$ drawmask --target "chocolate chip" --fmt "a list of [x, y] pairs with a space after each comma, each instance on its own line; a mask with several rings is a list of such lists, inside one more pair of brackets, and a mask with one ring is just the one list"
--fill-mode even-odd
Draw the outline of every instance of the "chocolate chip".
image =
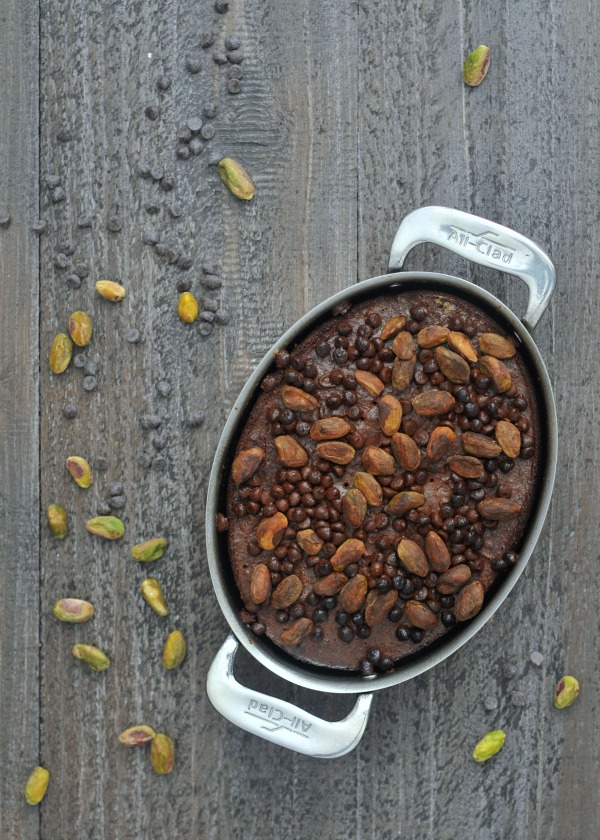
[[234, 94], [238, 94], [241, 90], [242, 86], [240, 80], [236, 79], [229, 79], [227, 83], [227, 88], [229, 93]]
[[232, 79], [242, 80], [244, 77], [244, 71], [240, 65], [231, 65], [227, 71], [227, 78]]
[[61, 187], [56, 187], [51, 193], [51, 199], [53, 203], [59, 203], [65, 200], [66, 195], [64, 189]]
[[235, 64], [241, 64], [244, 60], [245, 57], [243, 52], [240, 48], [227, 53], [227, 58], [230, 63]]
[[200, 138], [196, 136], [192, 138], [189, 145], [189, 149], [191, 153], [197, 156], [202, 152], [203, 146], [202, 142]]
[[212, 102], [203, 107], [202, 113], [204, 117], [208, 119], [212, 119], [216, 117], [218, 110], [217, 103]]
[[75, 367], [80, 369], [84, 368], [87, 362], [87, 358], [85, 354], [81, 353], [75, 355], [73, 362]]
[[151, 245], [155, 245], [158, 243], [159, 239], [157, 232], [153, 229], [148, 228], [143, 230], [141, 235], [142, 241], [146, 244]]
[[192, 74], [197, 74], [201, 69], [202, 63], [200, 58], [191, 56], [186, 59], [185, 65], [187, 70]]
[[166, 447], [166, 438], [162, 435], [156, 434], [151, 437], [151, 442], [154, 448], [158, 451], [160, 451]]
[[226, 51], [236, 50], [240, 48], [241, 44], [241, 40], [239, 36], [235, 35], [230, 35], [225, 38], [224, 44]]
[[[202, 119], [198, 118], [190, 118], [187, 123], [187, 127], [192, 134], [198, 133], [201, 130], [203, 123]], [[191, 138], [191, 135], [187, 141], [188, 143]]]
[[211, 32], [205, 32], [200, 35], [200, 43], [201, 47], [205, 49], [213, 45], [215, 41], [215, 35]]
[[144, 208], [147, 213], [151, 215], [156, 215], [160, 213], [161, 206], [156, 200], [150, 199], [145, 203]]
[[176, 151], [177, 157], [183, 160], [187, 160], [190, 156], [190, 150], [187, 145], [183, 145], [178, 147]]
[[137, 165], [137, 172], [138, 176], [144, 179], [148, 179], [151, 178], [151, 168], [149, 164], [145, 163], [142, 163]]
[[209, 336], [212, 331], [212, 324], [205, 322], [204, 322], [199, 326], [199, 331], [202, 336]]
[[36, 221], [32, 224], [32, 229], [35, 233], [39, 235], [44, 232], [47, 226], [47, 222], [41, 219]]
[[157, 390], [161, 396], [165, 397], [169, 396], [172, 390], [170, 383], [165, 380], [160, 380], [156, 385]]
[[183, 210], [180, 204], [173, 204], [168, 208], [170, 215], [174, 218], [178, 218], [182, 216]]
[[154, 429], [158, 428], [162, 425], [163, 419], [159, 415], [153, 414], [147, 414], [141, 416], [140, 421], [143, 429]]
[[496, 697], [492, 696], [486, 696], [484, 699], [484, 705], [485, 709], [489, 711], [495, 711], [498, 707], [498, 701]]
[[133, 328], [128, 328], [126, 335], [126, 339], [128, 343], [135, 344], [141, 342], [141, 334], [137, 329]]
[[216, 50], [218, 51], [213, 52], [213, 60], [216, 64], [221, 65], [227, 64], [227, 56], [224, 52]]
[[77, 407], [72, 404], [67, 404], [63, 409], [63, 414], [66, 419], [74, 419], [77, 415]]
[[162, 75], [157, 81], [157, 87], [159, 90], [164, 92], [170, 88], [172, 83], [171, 78], [167, 75]]
[[225, 14], [229, 9], [229, 4], [228, 0], [215, 0], [214, 8], [217, 13], [221, 14]]
[[208, 157], [207, 164], [210, 166], [218, 166], [219, 163], [223, 156], [220, 152], [216, 151], [211, 151]]
[[210, 273], [205, 273], [200, 281], [203, 286], [208, 289], [213, 290], [220, 288], [223, 284], [223, 280], [217, 275]]
[[107, 501], [103, 500], [97, 503], [96, 511], [99, 516], [105, 516], [111, 514], [111, 508]]
[[171, 174], [166, 174], [161, 178], [160, 182], [160, 186], [163, 191], [168, 192], [174, 189], [175, 185], [175, 179]]
[[206, 322], [211, 323], [215, 320], [215, 313], [212, 311], [202, 311], [200, 314], [200, 319]]
[[61, 185], [61, 177], [57, 175], [47, 175], [45, 178], [46, 185], [49, 190], [53, 190], [57, 187]]
[[187, 270], [191, 268], [193, 264], [193, 260], [191, 256], [187, 255], [181, 255], [177, 261], [177, 266], [182, 270]]
[[97, 386], [97, 379], [93, 376], [86, 376], [83, 381], [83, 386], [84, 390], [90, 392], [94, 390]]
[[201, 136], [206, 140], [210, 140], [214, 136], [215, 132], [214, 126], [209, 123], [203, 126], [200, 132]]
[[150, 176], [154, 181], [158, 182], [164, 177], [164, 170], [160, 165], [156, 165], [151, 168], [150, 172]]
[[85, 263], [77, 263], [73, 268], [73, 273], [77, 275], [79, 278], [83, 279], [89, 276], [90, 271], [89, 266]]
[[84, 366], [84, 372], [86, 375], [94, 377], [97, 373], [97, 366], [95, 362], [89, 359]]
[[188, 278], [183, 278], [178, 281], [177, 286], [177, 291], [181, 293], [188, 292], [191, 288], [191, 282]]
[[201, 410], [197, 410], [191, 412], [188, 416], [188, 424], [190, 427], [197, 428], [203, 425], [205, 418], [205, 413]]
[[108, 230], [115, 233], [121, 231], [123, 226], [123, 222], [121, 218], [117, 215], [113, 215], [108, 218], [107, 225]]
[[54, 265], [58, 268], [62, 270], [67, 267], [69, 261], [65, 253], [57, 253], [54, 258]]
[[159, 118], [160, 110], [158, 105], [150, 104], [145, 107], [144, 111], [144, 115], [150, 120], [154, 121]]
[[219, 305], [217, 300], [213, 298], [203, 298], [202, 303], [203, 309], [211, 311], [216, 313], [219, 308]]
[[116, 495], [111, 498], [110, 502], [110, 506], [114, 509], [123, 509], [125, 506], [126, 500], [123, 495]]

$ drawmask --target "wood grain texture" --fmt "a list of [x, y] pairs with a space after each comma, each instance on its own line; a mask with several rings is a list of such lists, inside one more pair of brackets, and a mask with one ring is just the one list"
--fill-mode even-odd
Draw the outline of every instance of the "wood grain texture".
[[[65, 834], [103, 840], [357, 837], [435, 840], [564, 840], [595, 836], [600, 816], [595, 787], [599, 757], [597, 514], [599, 440], [594, 417], [599, 393], [596, 212], [600, 176], [598, 62], [596, 43], [600, 9], [581, 2], [443, 0], [279, 3], [268, 0], [232, 0], [227, 15], [218, 15], [211, 2], [40, 0], [39, 211], [37, 205], [38, 21], [31, 3], [9, 4], [0, 53], [8, 86], [0, 98], [0, 204], [14, 217], [9, 229], [0, 228], [0, 307], [2, 519], [17, 517], [19, 529], [4, 529], [0, 575], [1, 821], [11, 837], [52, 840]], [[555, 384], [560, 430], [557, 490], [546, 527], [525, 575], [498, 614], [463, 650], [426, 675], [376, 696], [368, 730], [356, 751], [337, 762], [315, 761], [273, 746], [233, 727], [213, 710], [204, 693], [205, 673], [228, 630], [210, 586], [204, 550], [204, 498], [212, 458], [226, 414], [249, 373], [281, 332], [318, 301], [355, 281], [384, 272], [395, 229], [406, 212], [426, 204], [448, 204], [510, 225], [547, 248], [558, 269], [557, 293], [535, 336]], [[98, 366], [96, 391], [83, 390], [84, 372], [73, 365], [60, 377], [47, 370], [48, 347], [76, 309], [89, 311], [95, 326], [91, 345], [82, 352]], [[447, 271], [479, 282], [521, 313], [527, 301], [524, 285], [424, 244], [408, 257], [407, 267]], [[345, 716], [353, 700], [290, 687], [241, 653], [235, 669], [241, 681], [333, 720]], [[177, 767], [168, 779], [154, 775], [145, 750], [127, 750], [116, 741], [122, 728], [143, 721], [176, 739]], [[176, 318], [177, 284], [188, 279], [199, 298], [217, 298], [231, 318], [206, 336]], [[83, 528], [117, 480], [124, 484], [126, 538], [104, 543]], [[256, 199], [242, 204], [227, 192], [207, 158], [214, 152], [242, 161], [257, 184]], [[178, 133], [212, 101], [218, 105], [214, 137], [197, 157], [177, 158]], [[211, 59], [231, 33], [241, 36], [244, 53], [242, 93], [227, 93], [227, 71]], [[53, 602], [69, 594], [92, 600], [97, 614], [87, 625], [63, 626], [52, 617]], [[461, 84], [462, 59], [479, 42], [492, 47], [490, 75], [478, 89]], [[38, 759], [51, 770], [52, 784], [40, 810], [22, 805], [22, 781]], [[503, 751], [486, 765], [475, 765], [469, 754], [482, 733], [501, 726], [509, 733]], [[176, 627], [186, 635], [189, 655], [181, 669], [167, 673], [159, 661], [164, 639]], [[565, 672], [580, 677], [583, 692], [576, 705], [561, 714], [552, 708], [553, 685]], [[132, 543], [158, 534], [170, 539], [165, 558], [144, 567], [129, 556]], [[98, 644], [112, 659], [110, 671], [94, 674], [70, 655], [77, 641]], [[170, 616], [158, 619], [141, 599], [139, 584], [148, 575], [161, 580], [170, 606]], [[50, 502], [64, 503], [71, 517], [70, 535], [60, 544], [49, 537], [43, 513]], [[64, 460], [75, 453], [91, 460], [95, 484], [83, 491], [68, 477]], [[117, 279], [128, 288], [124, 302], [113, 305], [94, 294], [95, 280]], [[41, 240], [41, 296], [37, 301], [37, 242], [28, 228], [39, 213], [49, 225]], [[147, 164], [175, 177], [172, 192], [138, 173]], [[53, 202], [47, 176], [59, 176], [66, 200]], [[65, 280], [83, 262], [90, 268], [78, 289]], [[174, 265], [160, 250], [193, 258], [189, 271]], [[222, 290], [204, 288], [205, 269], [224, 278]], [[215, 45], [203, 51], [199, 38], [214, 31]], [[160, 428], [144, 428], [147, 414], [159, 415]], [[199, 409], [206, 414], [201, 428], [188, 422]], [[530, 663], [531, 651], [543, 653], [541, 668]], [[63, 417], [66, 404], [77, 406], [76, 419]], [[131, 328], [141, 331], [141, 343], [126, 340]], [[498, 709], [485, 711], [486, 696], [496, 697]], [[148, 105], [160, 109], [156, 121], [144, 115]], [[156, 85], [165, 74], [172, 82], [166, 91]], [[37, 385], [38, 312], [41, 365]], [[514, 691], [524, 694], [525, 706], [514, 705]]]
[[8, 227], [0, 227], [0, 631], [0, 823], [3, 835], [20, 840], [39, 836], [39, 810], [25, 804], [24, 785], [34, 766], [47, 760], [39, 746], [39, 692], [38, 673], [40, 556], [39, 551], [38, 373], [39, 255], [38, 241], [30, 226], [38, 217], [38, 188], [36, 175], [38, 164], [38, 16], [37, 3], [10, 1], [3, 4], [0, 32], [0, 77], [3, 81], [0, 102], [0, 207], [12, 217]]

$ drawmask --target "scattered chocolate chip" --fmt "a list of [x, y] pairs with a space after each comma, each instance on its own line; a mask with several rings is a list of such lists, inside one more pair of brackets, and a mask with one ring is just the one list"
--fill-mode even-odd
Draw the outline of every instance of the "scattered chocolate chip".
[[212, 119], [216, 117], [218, 110], [217, 104], [213, 102], [209, 103], [203, 108], [202, 113], [203, 116], [208, 119]]
[[244, 60], [245, 57], [243, 51], [239, 49], [227, 52], [227, 57], [228, 61], [232, 64], [241, 64]]
[[235, 79], [242, 80], [244, 77], [244, 71], [240, 65], [231, 65], [227, 71], [227, 77], [230, 79]]
[[219, 308], [219, 304], [217, 300], [213, 298], [204, 298], [202, 302], [203, 309], [213, 312], [217, 312], [218, 308]]
[[203, 126], [200, 132], [201, 136], [206, 140], [211, 140], [215, 133], [215, 129], [212, 124], [208, 123]]
[[162, 456], [159, 456], [154, 459], [152, 463], [152, 467], [157, 470], [161, 471], [167, 468], [167, 459]]
[[108, 470], [108, 465], [109, 467], [108, 461], [105, 457], [100, 456], [94, 460], [93, 465], [95, 470], [103, 472]]
[[61, 128], [56, 134], [56, 138], [59, 142], [64, 143], [69, 142], [73, 138], [73, 134], [71, 130], [67, 128]]
[[166, 438], [162, 435], [158, 434], [154, 434], [151, 439], [152, 446], [158, 451], [160, 451], [166, 447]]
[[45, 178], [46, 185], [49, 190], [53, 190], [57, 187], [61, 185], [61, 177], [57, 175], [47, 175]]
[[165, 254], [165, 256], [170, 264], [176, 264], [180, 256], [178, 250], [172, 245], [167, 247]]
[[226, 37], [224, 43], [225, 49], [228, 51], [236, 50], [240, 48], [241, 44], [241, 40], [239, 36], [235, 35], [231, 35]]
[[[203, 123], [202, 119], [198, 118], [190, 118], [187, 123], [187, 127], [192, 134], [200, 132], [202, 127]], [[192, 136], [190, 136], [187, 141], [188, 143]]]
[[180, 145], [176, 151], [177, 157], [183, 160], [187, 160], [190, 156], [190, 151], [187, 145]]
[[84, 367], [84, 373], [88, 376], [95, 377], [97, 373], [97, 365], [93, 360], [88, 360]]
[[230, 320], [230, 315], [227, 309], [218, 309], [215, 314], [215, 319], [218, 324], [223, 325], [227, 324]]
[[214, 44], [215, 40], [215, 35], [211, 32], [203, 32], [200, 36], [200, 44], [203, 49], [208, 48]]
[[125, 506], [126, 500], [123, 495], [116, 495], [111, 498], [110, 502], [110, 506], [114, 509], [123, 509]]
[[153, 215], [160, 213], [161, 206], [156, 200], [150, 199], [145, 204], [144, 208], [147, 213]]
[[227, 56], [224, 52], [216, 50], [218, 51], [213, 52], [213, 61], [219, 65], [223, 65], [227, 64]]
[[159, 415], [153, 414], [146, 414], [141, 417], [140, 420], [143, 429], [154, 429], [158, 428], [162, 425], [163, 419]]
[[81, 287], [82, 283], [81, 279], [78, 275], [74, 274], [68, 274], [65, 279], [66, 282], [69, 287], [74, 289], [78, 289]]
[[217, 151], [210, 151], [207, 162], [209, 166], [218, 166], [219, 163], [223, 156], [222, 154]]
[[0, 210], [0, 227], [6, 228], [10, 225], [11, 217], [9, 213], [5, 211]]
[[512, 679], [517, 676], [518, 670], [516, 666], [509, 663], [504, 666], [503, 671], [504, 677], [508, 679]]
[[69, 240], [64, 240], [58, 244], [58, 251], [62, 252], [68, 256], [72, 256], [75, 251], [75, 246], [73, 242]]
[[84, 279], [89, 275], [90, 271], [89, 266], [85, 263], [77, 263], [73, 268], [73, 273], [82, 279]]
[[492, 711], [498, 708], [498, 701], [496, 697], [492, 696], [488, 696], [484, 698], [484, 706], [487, 711]]
[[227, 88], [229, 93], [234, 94], [238, 94], [241, 90], [242, 86], [240, 80], [236, 79], [229, 79], [227, 83]]
[[188, 292], [191, 288], [191, 281], [188, 279], [183, 279], [183, 278], [178, 281], [177, 286], [177, 291], [181, 293]]
[[229, 9], [229, 4], [228, 0], [216, 0], [214, 6], [216, 12], [220, 14], [225, 14]]
[[213, 290], [220, 288], [223, 284], [223, 280], [217, 275], [210, 273], [205, 273], [200, 281], [203, 286], [208, 289]]
[[93, 223], [93, 217], [90, 215], [81, 214], [77, 220], [77, 224], [79, 228], [91, 228]]
[[108, 491], [111, 496], [117, 496], [122, 495], [124, 491], [123, 484], [120, 482], [114, 482], [109, 485]]
[[134, 344], [139, 343], [141, 339], [140, 331], [134, 328], [127, 329], [126, 338], [127, 342]]
[[526, 697], [524, 693], [520, 691], [513, 691], [510, 696], [511, 702], [514, 706], [521, 707], [526, 705]]
[[170, 383], [165, 380], [160, 380], [156, 385], [157, 390], [161, 396], [165, 397], [169, 396], [172, 390]]
[[58, 268], [62, 270], [67, 267], [69, 261], [67, 256], [63, 253], [57, 253], [54, 258], [54, 265]]
[[121, 231], [123, 226], [122, 219], [117, 215], [113, 215], [108, 218], [107, 225], [108, 230], [115, 233]]
[[58, 203], [64, 201], [66, 196], [63, 187], [56, 187], [51, 193], [51, 199], [53, 203]]
[[179, 204], [172, 204], [168, 209], [170, 214], [174, 218], [178, 218], [182, 216], [183, 210]]
[[84, 368], [87, 362], [87, 358], [85, 354], [81, 353], [75, 355], [73, 362], [76, 368]]
[[154, 121], [159, 118], [160, 111], [159, 106], [151, 104], [146, 106], [144, 110], [144, 115], [150, 120]]
[[168, 250], [168, 245], [165, 243], [160, 241], [156, 243], [154, 247], [156, 252], [159, 256], [165, 256]]
[[66, 419], [74, 419], [77, 415], [77, 407], [73, 404], [67, 404], [63, 410], [63, 414]]
[[197, 57], [188, 57], [185, 62], [186, 68], [191, 74], [197, 74], [201, 69], [201, 59]]
[[199, 326], [199, 331], [202, 336], [208, 336], [212, 331], [212, 324], [205, 322], [204, 322]]
[[152, 457], [147, 454], [140, 454], [137, 459], [139, 467], [145, 468], [149, 468], [152, 463]]
[[199, 137], [193, 137], [189, 145], [189, 149], [192, 154], [196, 155], [200, 154], [203, 148], [202, 142]]
[[200, 312], [200, 318], [201, 320], [206, 322], [211, 323], [214, 321], [215, 317], [215, 313], [212, 311], [207, 310], [205, 311]]
[[156, 165], [150, 169], [150, 177], [155, 181], [160, 181], [164, 175], [164, 170], [160, 165]]
[[177, 261], [177, 266], [182, 270], [187, 270], [191, 268], [193, 264], [193, 260], [191, 256], [187, 255], [181, 255]]
[[101, 516], [105, 516], [111, 514], [111, 508], [107, 501], [101, 500], [103, 501], [98, 502], [96, 509], [97, 514]]
[[195, 428], [199, 427], [203, 425], [205, 418], [205, 413], [201, 410], [197, 410], [190, 413], [188, 417], [188, 425]]
[[97, 379], [93, 376], [89, 375], [84, 378], [83, 382], [83, 386], [84, 390], [90, 392], [94, 390], [97, 386]]
[[160, 181], [160, 187], [164, 190], [162, 191], [168, 192], [174, 189], [175, 185], [175, 177], [169, 174], [165, 174]]
[[179, 141], [188, 144], [192, 137], [192, 132], [188, 126], [180, 130], [177, 136]]
[[157, 232], [153, 229], [145, 229], [142, 233], [142, 242], [149, 245], [155, 245], [158, 243], [159, 239]]
[[164, 91], [168, 90], [171, 86], [171, 78], [167, 75], [162, 75], [157, 81], [157, 87], [160, 91]]
[[41, 219], [34, 222], [32, 226], [32, 230], [38, 235], [44, 232], [47, 226], [47, 222]]
[[530, 656], [530, 660], [536, 667], [540, 667], [543, 663], [545, 657], [538, 651], [533, 651]]

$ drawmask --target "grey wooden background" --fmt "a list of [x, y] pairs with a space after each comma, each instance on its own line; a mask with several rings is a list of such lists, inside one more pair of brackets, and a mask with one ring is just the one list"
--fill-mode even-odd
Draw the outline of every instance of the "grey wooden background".
[[[600, 188], [599, 5], [578, 0], [459, 0], [291, 2], [232, 0], [227, 15], [216, 14], [210, 1], [3, 0], [0, 33], [0, 208], [13, 216], [9, 228], [0, 228], [0, 497], [2, 553], [0, 565], [0, 825], [6, 838], [122, 840], [137, 838], [361, 838], [573, 840], [598, 836], [599, 702], [599, 444], [598, 196]], [[384, 270], [397, 223], [411, 209], [431, 202], [456, 206], [510, 225], [541, 243], [557, 264], [558, 291], [536, 334], [555, 386], [561, 433], [556, 493], [544, 533], [524, 578], [499, 613], [467, 647], [432, 672], [376, 697], [368, 731], [355, 753], [330, 763], [303, 758], [238, 731], [214, 712], [203, 691], [206, 671], [227, 630], [210, 587], [203, 548], [203, 500], [212, 454], [228, 409], [255, 363], [285, 327], [328, 294]], [[243, 161], [257, 183], [256, 199], [244, 205], [225, 192], [205, 152], [184, 162], [175, 157], [177, 131], [213, 99], [219, 107], [211, 149]], [[75, 367], [59, 378], [48, 372], [47, 353], [53, 336], [80, 307], [94, 318], [94, 337], [86, 355], [98, 364], [98, 389], [88, 394]], [[206, 338], [176, 318], [177, 282], [186, 277], [201, 296], [202, 264], [224, 277], [221, 298], [232, 318]], [[163, 583], [172, 610], [167, 620], [152, 615], [137, 592], [145, 572], [127, 556], [129, 544], [155, 534], [167, 534], [172, 545], [152, 571]], [[120, 748], [116, 735], [133, 722], [146, 722], [172, 735], [177, 745], [177, 769], [166, 779], [152, 773], [146, 752]], [[517, 283], [423, 246], [410, 257], [411, 267], [438, 268], [476, 279], [521, 311], [527, 298]], [[320, 697], [282, 683], [241, 656], [239, 678], [334, 718], [348, 711], [350, 699]], [[116, 480], [124, 483], [126, 540], [101, 545], [82, 528]], [[243, 90], [237, 97], [226, 92], [226, 71], [198, 46], [201, 32], [213, 29], [220, 47], [226, 34], [240, 34], [245, 54]], [[57, 597], [79, 594], [96, 604], [94, 621], [80, 627], [59, 625], [50, 612]], [[492, 48], [492, 67], [482, 87], [470, 91], [460, 82], [463, 57], [482, 41]], [[63, 466], [71, 453], [109, 464], [87, 492], [75, 487]], [[74, 641], [94, 642], [109, 651], [114, 664], [106, 674], [92, 674], [70, 656]], [[159, 661], [164, 637], [174, 627], [186, 633], [190, 652], [182, 669], [167, 674]], [[504, 750], [486, 765], [475, 765], [469, 754], [481, 734], [500, 726], [509, 733]], [[23, 782], [38, 761], [51, 770], [51, 785], [41, 808], [24, 804]], [[561, 714], [552, 709], [553, 685], [565, 672], [578, 676], [583, 690], [577, 704]], [[91, 274], [72, 290], [53, 260], [65, 240], [76, 246], [68, 264], [88, 263]], [[49, 539], [44, 510], [57, 500], [71, 512], [71, 533], [61, 544]], [[195, 262], [185, 273], [141, 240], [148, 227]], [[125, 302], [113, 307], [93, 294], [95, 280], [120, 279], [129, 290]], [[145, 161], [175, 175], [176, 187], [170, 194], [135, 173]], [[158, 412], [165, 448], [157, 452], [139, 417]], [[66, 200], [52, 203], [46, 176], [60, 176]], [[192, 429], [187, 419], [204, 409], [205, 425]], [[187, 71], [186, 58], [201, 57], [200, 73]], [[152, 103], [161, 106], [156, 122], [143, 115]], [[38, 217], [48, 222], [40, 238], [31, 231]], [[73, 421], [61, 414], [67, 402], [79, 409]], [[140, 344], [126, 342], [129, 328], [140, 329]], [[155, 87], [163, 74], [173, 81], [165, 93]], [[161, 205], [157, 217], [144, 210], [151, 198]], [[544, 654], [541, 668], [529, 662], [532, 650]], [[76, 224], [82, 213], [93, 217], [90, 229]], [[123, 221], [120, 233], [108, 230], [114, 215]], [[497, 711], [483, 707], [487, 696], [498, 698]], [[184, 212], [175, 220], [167, 209], [176, 202]], [[167, 398], [156, 387], [165, 380], [172, 388]], [[523, 693], [525, 706], [512, 703], [514, 691]]]

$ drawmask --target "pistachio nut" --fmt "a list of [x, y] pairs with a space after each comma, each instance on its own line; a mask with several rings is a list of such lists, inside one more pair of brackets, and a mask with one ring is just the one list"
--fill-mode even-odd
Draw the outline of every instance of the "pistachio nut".
[[558, 709], [564, 709], [571, 705], [578, 697], [580, 689], [578, 680], [572, 676], [565, 676], [556, 684], [554, 699], [554, 706]]
[[119, 736], [120, 743], [128, 747], [144, 746], [152, 741], [156, 735], [155, 731], [150, 726], [144, 725], [137, 725], [125, 729]]
[[131, 552], [134, 559], [140, 562], [151, 562], [161, 558], [168, 543], [167, 539], [161, 537], [147, 540], [132, 547]]
[[72, 340], [77, 346], [82, 347], [87, 346], [91, 340], [92, 332], [92, 321], [90, 317], [86, 312], [80, 311], [76, 311], [69, 317], [69, 332]]
[[168, 607], [160, 584], [156, 579], [148, 578], [143, 581], [140, 586], [141, 592], [144, 599], [157, 615], [164, 616], [168, 615]]
[[68, 367], [72, 358], [73, 346], [71, 339], [64, 333], [59, 333], [54, 338], [49, 355], [49, 365], [52, 372], [56, 374], [62, 374]]
[[98, 516], [87, 521], [85, 526], [88, 532], [101, 537], [112, 540], [121, 538], [124, 534], [124, 526], [121, 520], [113, 516]]
[[173, 770], [175, 758], [174, 744], [171, 738], [164, 734], [160, 733], [154, 736], [151, 745], [151, 763], [155, 772], [160, 775], [167, 775]]
[[175, 669], [180, 666], [185, 658], [187, 650], [185, 639], [180, 631], [173, 631], [168, 637], [163, 648], [162, 659], [163, 665], [169, 670]]
[[66, 537], [68, 530], [68, 518], [66, 510], [61, 506], [57, 504], [50, 504], [47, 510], [47, 518], [52, 536], [58, 539], [63, 539]]
[[126, 289], [121, 285], [113, 281], [103, 280], [96, 282], [95, 287], [99, 295], [112, 302], [119, 302], [126, 296]]
[[199, 313], [199, 307], [198, 302], [194, 295], [190, 292], [184, 292], [179, 297], [177, 310], [179, 319], [186, 323], [192, 323], [197, 320]]
[[45, 796], [49, 783], [50, 775], [48, 770], [40, 766], [36, 766], [27, 780], [25, 787], [25, 798], [27, 803], [31, 805], [39, 804]]
[[110, 664], [110, 660], [105, 653], [95, 646], [84, 644], [75, 644], [72, 649], [72, 653], [74, 657], [83, 661], [91, 668], [96, 671], [103, 671], [109, 668]]
[[72, 598], [64, 598], [56, 602], [53, 609], [54, 616], [60, 621], [70, 623], [82, 623], [88, 621], [94, 614], [94, 608], [92, 604], [83, 600]]
[[255, 188], [248, 174], [245, 170], [238, 162], [231, 158], [223, 158], [218, 164], [218, 170], [222, 180], [233, 194], [237, 197], [244, 200], [251, 200], [255, 193]]
[[74, 480], [81, 488], [89, 488], [93, 482], [93, 477], [90, 464], [83, 458], [76, 456], [70, 456], [66, 462], [66, 466]]
[[487, 733], [476, 745], [472, 755], [475, 761], [479, 763], [484, 762], [500, 751], [504, 744], [506, 737], [506, 733], [502, 730], [494, 730]]
[[490, 48], [484, 45], [480, 45], [466, 57], [463, 67], [463, 79], [466, 84], [473, 87], [480, 85], [487, 74], [490, 62]]

